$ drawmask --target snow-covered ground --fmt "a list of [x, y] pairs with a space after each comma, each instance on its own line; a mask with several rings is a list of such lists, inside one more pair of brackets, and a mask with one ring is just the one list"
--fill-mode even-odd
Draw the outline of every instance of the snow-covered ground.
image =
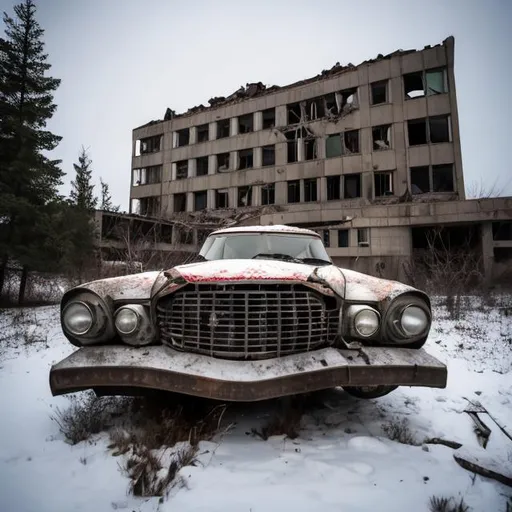
[[[0, 512], [108, 511], [113, 510], [142, 511], [302, 511], [428, 511], [430, 496], [462, 497], [473, 511], [505, 512], [512, 488], [470, 473], [458, 466], [453, 458], [454, 450], [442, 445], [420, 445], [425, 438], [441, 437], [463, 444], [463, 449], [478, 450], [479, 445], [471, 419], [464, 411], [468, 404], [467, 399], [479, 401], [501, 425], [512, 431], [512, 317], [500, 314], [496, 308], [479, 307], [476, 299], [470, 313], [460, 321], [448, 320], [446, 310], [438, 305], [435, 309], [436, 318], [427, 347], [429, 352], [448, 364], [449, 372], [448, 388], [442, 390], [402, 388], [381, 399], [366, 401], [354, 399], [337, 389], [322, 393], [318, 404], [309, 408], [302, 420], [298, 438], [271, 437], [266, 441], [250, 433], [269, 420], [277, 402], [230, 406], [222, 418], [223, 435], [199, 446], [199, 463], [180, 470], [186, 485], [173, 490], [167, 500], [137, 498], [130, 495], [128, 478], [120, 469], [120, 457], [113, 457], [106, 432], [71, 447], [52, 418], [57, 408], [64, 409], [70, 404], [67, 397], [52, 397], [47, 383], [50, 365], [75, 350], [60, 333], [58, 307], [3, 311], [0, 315]], [[499, 463], [512, 469], [512, 443], [485, 414], [483, 418], [492, 431], [486, 452]], [[382, 425], [404, 419], [420, 446], [406, 445], [387, 439]]]

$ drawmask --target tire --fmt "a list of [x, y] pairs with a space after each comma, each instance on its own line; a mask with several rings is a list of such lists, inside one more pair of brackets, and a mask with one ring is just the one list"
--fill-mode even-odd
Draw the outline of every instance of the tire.
[[343, 387], [344, 391], [353, 396], [357, 398], [366, 399], [372, 399], [379, 398], [386, 395], [395, 390], [399, 386], [393, 386], [380, 385], [376, 386], [372, 386], [350, 387]]

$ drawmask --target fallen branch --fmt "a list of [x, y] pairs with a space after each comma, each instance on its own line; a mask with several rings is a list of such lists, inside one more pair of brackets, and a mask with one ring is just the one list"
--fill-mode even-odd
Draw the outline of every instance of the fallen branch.
[[480, 419], [477, 412], [466, 410], [465, 412], [469, 415], [475, 424], [475, 430], [477, 434], [478, 439], [483, 448], [486, 448], [491, 433], [491, 429]]
[[455, 460], [460, 466], [466, 470], [497, 481], [512, 488], [512, 470], [507, 468], [507, 463], [503, 460], [496, 460], [496, 458], [491, 458], [488, 453], [483, 450], [477, 455], [463, 449], [454, 453], [453, 456]]
[[443, 445], [453, 449], [458, 449], [462, 447], [462, 444], [454, 441], [447, 440], [440, 438], [431, 438], [426, 440], [425, 439], [424, 444], [428, 444]]

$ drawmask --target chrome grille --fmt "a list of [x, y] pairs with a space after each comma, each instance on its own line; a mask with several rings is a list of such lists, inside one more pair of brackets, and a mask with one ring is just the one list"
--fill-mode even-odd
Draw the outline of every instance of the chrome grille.
[[162, 298], [157, 304], [157, 317], [162, 341], [179, 350], [207, 354], [215, 357], [235, 359], [259, 359], [312, 350], [333, 343], [338, 333], [339, 317], [339, 306], [334, 298], [322, 296], [304, 285], [189, 285], [176, 293]]

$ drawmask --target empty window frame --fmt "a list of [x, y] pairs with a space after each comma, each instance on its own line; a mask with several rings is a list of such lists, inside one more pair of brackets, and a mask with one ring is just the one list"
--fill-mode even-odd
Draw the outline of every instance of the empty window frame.
[[204, 191], [200, 191], [194, 192], [194, 211], [199, 211], [203, 210], [207, 208], [207, 192], [205, 189]]
[[204, 157], [200, 157], [196, 159], [196, 176], [201, 176], [208, 175], [208, 157], [206, 156]]
[[492, 223], [493, 240], [498, 241], [512, 241], [512, 221], [502, 220], [504, 221], [496, 221]]
[[385, 171], [381, 172], [374, 172], [374, 191], [375, 197], [389, 196], [393, 194], [393, 175], [392, 171]]
[[377, 105], [389, 102], [388, 101], [388, 80], [384, 81], [380, 81], [372, 83], [370, 87], [371, 91], [371, 105]]
[[408, 137], [410, 146], [420, 145], [430, 143], [436, 143], [451, 142], [451, 129], [450, 116], [445, 115], [435, 117], [410, 120], [408, 122]]
[[380, 125], [372, 128], [373, 150], [375, 151], [382, 150], [386, 150], [391, 148], [391, 125]]
[[326, 178], [327, 192], [327, 200], [341, 200], [341, 180], [340, 176], [329, 176]]
[[219, 189], [215, 191], [215, 204], [216, 208], [220, 209], [221, 208], [228, 208], [229, 206], [229, 193], [228, 189]]
[[240, 134], [253, 132], [254, 131], [253, 120], [253, 113], [245, 115], [239, 117], [238, 120], [239, 132]]
[[[300, 103], [297, 103], [293, 104], [287, 105], [287, 115], [288, 125], [300, 123], [301, 119], [301, 107]], [[303, 105], [304, 110], [305, 109], [305, 105]], [[305, 111], [304, 114], [305, 116]]]
[[359, 130], [351, 130], [339, 134], [329, 135], [326, 140], [326, 158], [330, 158], [349, 155], [352, 154], [356, 154], [360, 152], [359, 135]]
[[300, 201], [300, 180], [293, 180], [287, 182], [288, 196], [288, 203], [299, 203]]
[[218, 121], [217, 122], [217, 139], [225, 138], [230, 136], [230, 119], [226, 119]]
[[328, 136], [326, 140], [326, 158], [330, 158], [339, 157], [342, 155], [342, 140], [340, 134], [334, 134]]
[[349, 230], [347, 229], [340, 229], [342, 230], [338, 230], [338, 247], [340, 247], [344, 248], [349, 247]]
[[132, 176], [132, 186], [139, 186], [143, 185], [161, 183], [162, 175], [162, 168], [161, 164], [156, 166], [151, 166], [144, 168], [137, 169], [133, 169]]
[[173, 210], [175, 213], [184, 212], [186, 211], [186, 193], [178, 193], [173, 195]]
[[135, 213], [145, 216], [151, 216], [155, 217], [160, 215], [160, 196], [153, 196], [151, 197], [144, 197], [140, 198], [139, 207], [139, 211]]
[[344, 155], [355, 154], [360, 153], [359, 136], [359, 130], [351, 130], [349, 131], [345, 131], [342, 135], [342, 151]]
[[275, 204], [275, 184], [273, 183], [271, 184], [267, 184], [262, 186], [261, 189], [261, 204], [264, 205], [271, 205]]
[[454, 179], [453, 164], [439, 164], [441, 165], [410, 167], [411, 193], [414, 195], [432, 192], [454, 192]]
[[162, 135], [158, 135], [156, 136], [148, 137], [140, 140], [138, 145], [139, 147], [139, 152], [136, 151], [136, 157], [139, 154], [145, 154], [157, 152], [161, 151], [161, 145]]
[[209, 140], [209, 126], [208, 124], [205, 124], [197, 126], [196, 131], [196, 135], [197, 141], [198, 143], [205, 142]]
[[419, 166], [410, 168], [411, 192], [413, 195], [426, 193], [430, 192], [431, 188], [430, 181], [430, 170], [429, 166]]
[[262, 111], [262, 128], [265, 129], [269, 129], [274, 127], [275, 125], [275, 108], [272, 108]]
[[230, 168], [230, 153], [222, 153], [216, 155], [217, 163], [217, 171], [220, 172], [228, 171]]
[[184, 146], [189, 145], [190, 141], [190, 130], [187, 128], [183, 129], [176, 132], [176, 142], [175, 147], [180, 147]]
[[432, 165], [432, 174], [433, 192], [454, 192], [453, 164], [443, 164], [439, 165]]
[[275, 146], [271, 145], [267, 146], [263, 146], [262, 149], [262, 166], [271, 166], [275, 165]]
[[350, 199], [357, 198], [361, 197], [361, 174], [349, 174], [343, 176], [343, 190], [344, 194], [343, 195], [344, 199]]
[[242, 170], [244, 169], [248, 169], [253, 168], [253, 149], [245, 149], [247, 150], [243, 150], [239, 151], [239, 166], [238, 168]]
[[308, 161], [311, 160], [317, 159], [317, 138], [307, 138], [303, 140], [304, 148], [304, 160]]
[[180, 161], [176, 162], [176, 180], [185, 179], [188, 177], [188, 160], [182, 160], [184, 161]]
[[240, 207], [251, 206], [252, 202], [252, 186], [246, 186], [242, 187], [238, 187], [238, 207]]
[[358, 246], [363, 246], [368, 247], [369, 245], [369, 228], [361, 228], [357, 229], [357, 240]]
[[330, 247], [330, 230], [326, 229], [327, 230], [322, 230], [322, 232], [320, 233], [322, 237], [324, 246], [326, 247]]
[[316, 202], [318, 197], [317, 190], [317, 181], [316, 177], [311, 179], [304, 179], [304, 202]]
[[189, 228], [184, 227], [180, 227], [177, 231], [178, 235], [178, 243], [181, 245], [192, 245], [193, 243], [193, 237], [194, 231]]
[[446, 68], [438, 68], [425, 71], [420, 71], [403, 75], [404, 90], [405, 98], [410, 99], [421, 97], [440, 94], [448, 92], [448, 85]]

